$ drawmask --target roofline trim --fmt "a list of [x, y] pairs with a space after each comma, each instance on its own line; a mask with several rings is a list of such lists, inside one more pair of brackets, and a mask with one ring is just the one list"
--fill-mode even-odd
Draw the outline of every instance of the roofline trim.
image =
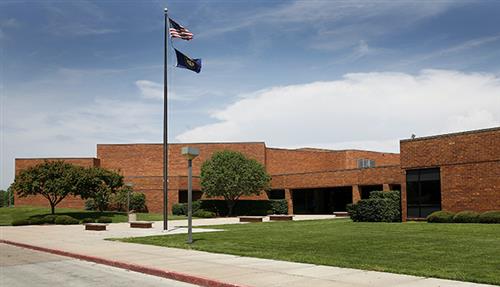
[[[179, 143], [168, 143], [168, 145], [180, 145], [199, 144], [216, 144], [220, 145], [225, 144], [263, 144], [265, 147], [265, 142], [261, 141], [257, 142], [199, 142]], [[111, 146], [109, 145], [117, 146], [138, 145], [163, 145], [163, 143], [106, 143], [102, 144], [95, 144], [98, 146], [104, 146], [106, 145]]]
[[407, 142], [419, 141], [428, 140], [444, 137], [450, 137], [463, 135], [479, 133], [483, 133], [496, 131], [500, 131], [500, 126], [498, 127], [497, 127], [481, 129], [466, 131], [449, 133], [437, 135], [428, 136], [420, 137], [413, 139], [404, 139], [400, 140], [400, 143]]

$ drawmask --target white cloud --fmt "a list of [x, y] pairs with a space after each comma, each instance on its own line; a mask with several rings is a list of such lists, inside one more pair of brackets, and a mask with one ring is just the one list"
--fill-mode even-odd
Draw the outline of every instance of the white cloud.
[[135, 83], [141, 92], [141, 94], [144, 98], [151, 99], [157, 99], [162, 100], [163, 98], [163, 85], [158, 83], [146, 80], [139, 80], [135, 82]]
[[[146, 99], [163, 100], [164, 96], [164, 89], [163, 84], [147, 80], [138, 80], [134, 83], [140, 91], [142, 97]], [[182, 97], [175, 92], [169, 89], [168, 94], [168, 99], [176, 101], [189, 101], [198, 96], [201, 93], [198, 91], [190, 90], [189, 92], [185, 92]]]
[[87, 104], [58, 108], [58, 103], [54, 102], [45, 106], [32, 99], [34, 103], [13, 97], [8, 97], [2, 101], [2, 120], [0, 124], [1, 171], [0, 180], [1, 188], [7, 188], [14, 178], [14, 158], [29, 157], [90, 157], [95, 156], [96, 143], [161, 142], [162, 118], [162, 106], [154, 102], [135, 100], [113, 100], [98, 98]]
[[211, 114], [217, 123], [200, 126], [180, 134], [176, 139], [182, 142], [215, 141], [240, 141], [263, 140], [271, 146], [292, 147], [300, 146], [346, 148], [353, 144], [352, 148], [361, 148], [392, 151], [397, 151], [397, 139], [407, 138], [413, 133], [420, 136], [496, 126], [500, 126], [500, 78], [494, 75], [441, 70], [423, 70], [417, 75], [401, 73], [367, 73], [347, 74], [341, 80], [270, 88], [246, 96], [226, 108]]

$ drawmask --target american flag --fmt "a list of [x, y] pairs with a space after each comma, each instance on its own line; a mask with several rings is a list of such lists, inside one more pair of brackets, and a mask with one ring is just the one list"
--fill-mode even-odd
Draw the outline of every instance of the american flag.
[[185, 40], [189, 40], [193, 39], [193, 34], [186, 28], [180, 25], [173, 20], [169, 18], [170, 27], [169, 31], [172, 38], [179, 38]]

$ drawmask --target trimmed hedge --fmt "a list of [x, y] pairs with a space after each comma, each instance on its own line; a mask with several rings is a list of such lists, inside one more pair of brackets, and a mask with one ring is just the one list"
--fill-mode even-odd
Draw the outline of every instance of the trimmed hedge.
[[66, 225], [68, 225], [79, 224], [79, 220], [76, 219], [70, 216], [66, 215], [57, 215], [54, 221], [55, 224]]
[[184, 204], [180, 203], [179, 203], [172, 205], [172, 211], [173, 215], [184, 215], [185, 213], [185, 208]]
[[30, 225], [30, 221], [27, 219], [18, 219], [20, 220], [15, 220], [11, 222], [12, 226], [17, 226]]
[[479, 222], [482, 223], [495, 223], [499, 224], [500, 222], [500, 211], [488, 211], [479, 215]]
[[[186, 203], [177, 203], [179, 204], [174, 204], [172, 208], [172, 213], [175, 215], [187, 215], [188, 208], [188, 204]], [[200, 209], [201, 209], [201, 201], [199, 200], [192, 202], [192, 206], [193, 214]]]
[[488, 211], [480, 214], [476, 212], [472, 211], [463, 211], [456, 213], [451, 212], [447, 211], [437, 211], [430, 214], [427, 218], [427, 222], [432, 223], [500, 223], [500, 211]]
[[[264, 216], [270, 214], [288, 214], [288, 206], [286, 200], [282, 199], [280, 200], [239, 200], [237, 201], [233, 211], [233, 215], [237, 216], [242, 215], [260, 215]], [[227, 203], [223, 200], [201, 200], [201, 208], [204, 210], [211, 211], [215, 213], [219, 216], [226, 216], [228, 213]]]
[[288, 214], [288, 204], [286, 200], [282, 199], [283, 200], [270, 200], [271, 204], [271, 208], [272, 214]]
[[95, 219], [91, 218], [85, 218], [80, 221], [81, 224], [90, 223], [95, 223]]
[[400, 193], [399, 191], [390, 191], [386, 192], [380, 191], [372, 191], [368, 199], [364, 199], [355, 204], [351, 204], [346, 207], [352, 220], [356, 222], [398, 222], [401, 220]]
[[41, 225], [46, 223], [44, 219], [45, 218], [39, 217], [32, 217], [34, 218], [29, 218], [30, 225]]
[[96, 222], [99, 223], [112, 223], [112, 219], [110, 217], [102, 216], [98, 218]]
[[458, 223], [479, 223], [479, 213], [471, 211], [463, 211], [456, 213], [453, 218], [453, 222]]
[[216, 217], [216, 214], [214, 212], [208, 211], [201, 209], [200, 209], [193, 213], [194, 218], [195, 217], [202, 218], [212, 218]]
[[[233, 211], [234, 215], [256, 215], [279, 214], [288, 214], [288, 205], [286, 200], [282, 199], [280, 200], [239, 200], [237, 201]], [[208, 211], [219, 216], [226, 216], [228, 212], [227, 203], [223, 200], [200, 200], [196, 201], [193, 201], [193, 215], [199, 210]], [[174, 204], [172, 208], [172, 213], [175, 215], [187, 215], [187, 203], [180, 203], [178, 204]]]
[[55, 220], [57, 216], [55, 215], [50, 214], [52, 215], [47, 215], [43, 217], [45, 223], [50, 224], [54, 224], [55, 222]]
[[432, 223], [451, 223], [453, 222], [453, 218], [455, 214], [455, 213], [447, 211], [436, 211], [427, 216], [427, 222]]

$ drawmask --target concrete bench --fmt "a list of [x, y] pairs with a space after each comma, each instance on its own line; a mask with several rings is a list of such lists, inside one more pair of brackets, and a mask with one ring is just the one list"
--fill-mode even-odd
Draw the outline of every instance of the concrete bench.
[[86, 223], [85, 226], [85, 230], [98, 231], [106, 231], [107, 224], [103, 223]]
[[333, 212], [334, 215], [340, 217], [347, 217], [349, 216], [348, 212], [342, 211], [343, 212], [338, 211], [340, 212]]
[[240, 216], [239, 218], [239, 222], [263, 222], [263, 220], [264, 216]]
[[130, 228], [152, 228], [152, 226], [153, 222], [145, 221], [131, 221], [130, 224]]
[[289, 221], [293, 220], [294, 215], [271, 215], [269, 216], [271, 221]]

